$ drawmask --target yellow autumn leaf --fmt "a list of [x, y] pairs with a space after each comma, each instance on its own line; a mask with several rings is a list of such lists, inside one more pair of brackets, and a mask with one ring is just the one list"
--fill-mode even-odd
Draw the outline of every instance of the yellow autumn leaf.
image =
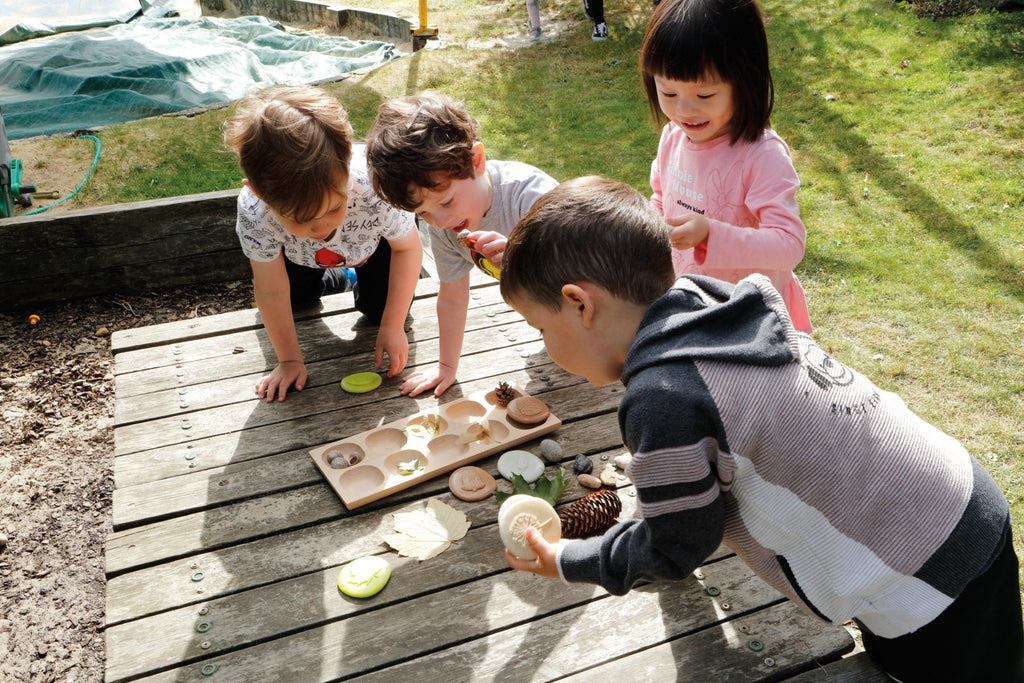
[[422, 561], [436, 556], [466, 535], [470, 526], [468, 518], [460, 511], [438, 500], [432, 498], [427, 501], [427, 508], [408, 512], [394, 513], [394, 533], [386, 536], [382, 539], [401, 555], [414, 557]]

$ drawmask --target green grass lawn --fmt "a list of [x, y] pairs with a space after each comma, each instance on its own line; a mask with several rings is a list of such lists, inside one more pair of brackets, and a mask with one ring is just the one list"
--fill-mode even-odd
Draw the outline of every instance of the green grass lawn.
[[[908, 5], [884, 0], [823, 0], [812, 4], [764, 0], [777, 93], [773, 125], [791, 147], [803, 186], [798, 196], [808, 232], [807, 255], [797, 271], [805, 287], [817, 337], [827, 349], [886, 388], [898, 393], [923, 417], [961, 440], [995, 476], [1014, 508], [1017, 555], [1024, 556], [1024, 235], [1024, 13], [982, 13], [942, 20], [917, 17]], [[541, 2], [547, 40], [513, 50], [493, 46], [526, 33], [526, 10], [521, 0], [451, 0], [429, 13], [429, 23], [438, 25], [442, 43], [348, 81], [326, 86], [348, 107], [358, 136], [364, 134], [383, 98], [434, 88], [464, 101], [479, 120], [489, 156], [533, 163], [562, 180], [592, 172], [620, 179], [649, 194], [648, 173], [659, 135], [650, 121], [637, 70], [637, 53], [651, 3], [629, 0], [605, 3], [612, 38], [603, 44], [590, 42], [590, 26], [576, 1]], [[218, 142], [226, 110], [187, 119], [158, 119], [102, 130], [104, 157], [82, 198], [116, 202], [229, 188], [241, 183], [233, 159]], [[416, 0], [353, 0], [348, 5], [383, 9], [417, 22]]]

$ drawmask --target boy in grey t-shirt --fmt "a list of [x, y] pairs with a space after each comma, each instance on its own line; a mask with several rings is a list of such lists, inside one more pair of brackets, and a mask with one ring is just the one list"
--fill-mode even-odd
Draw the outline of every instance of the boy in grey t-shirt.
[[366, 158], [375, 193], [396, 208], [413, 211], [429, 225], [431, 247], [441, 283], [437, 301], [440, 352], [438, 366], [409, 374], [401, 386], [402, 393], [414, 396], [433, 387], [435, 396], [440, 396], [455, 380], [462, 344], [469, 298], [469, 275], [474, 265], [497, 279], [505, 243], [514, 226], [539, 197], [558, 184], [553, 178], [531, 165], [512, 161], [488, 161], [478, 134], [478, 125], [461, 104], [435, 92], [384, 101], [368, 134]]

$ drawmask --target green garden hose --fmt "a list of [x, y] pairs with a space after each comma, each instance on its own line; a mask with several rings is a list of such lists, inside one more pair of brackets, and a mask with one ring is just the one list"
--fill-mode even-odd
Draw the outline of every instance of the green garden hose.
[[92, 135], [80, 135], [79, 138], [89, 138], [95, 141], [96, 149], [94, 159], [85, 177], [72, 193], [61, 199], [49, 205], [21, 214], [25, 216], [41, 213], [46, 210], [63, 203], [74, 197], [82, 188], [91, 176], [100, 158], [102, 146], [100, 140], [96, 137]]

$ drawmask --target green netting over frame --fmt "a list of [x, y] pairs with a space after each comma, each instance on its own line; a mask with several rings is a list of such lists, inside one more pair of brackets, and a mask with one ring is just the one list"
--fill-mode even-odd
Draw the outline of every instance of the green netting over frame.
[[129, 23], [100, 29], [52, 35], [0, 47], [0, 101], [9, 139], [79, 130], [235, 100], [251, 88], [280, 83], [294, 85], [342, 78], [352, 71], [379, 65], [397, 56], [394, 45], [382, 42], [350, 40], [342, 37], [287, 32], [281, 24], [260, 16], [230, 19], [206, 17], [194, 19], [142, 17]]

